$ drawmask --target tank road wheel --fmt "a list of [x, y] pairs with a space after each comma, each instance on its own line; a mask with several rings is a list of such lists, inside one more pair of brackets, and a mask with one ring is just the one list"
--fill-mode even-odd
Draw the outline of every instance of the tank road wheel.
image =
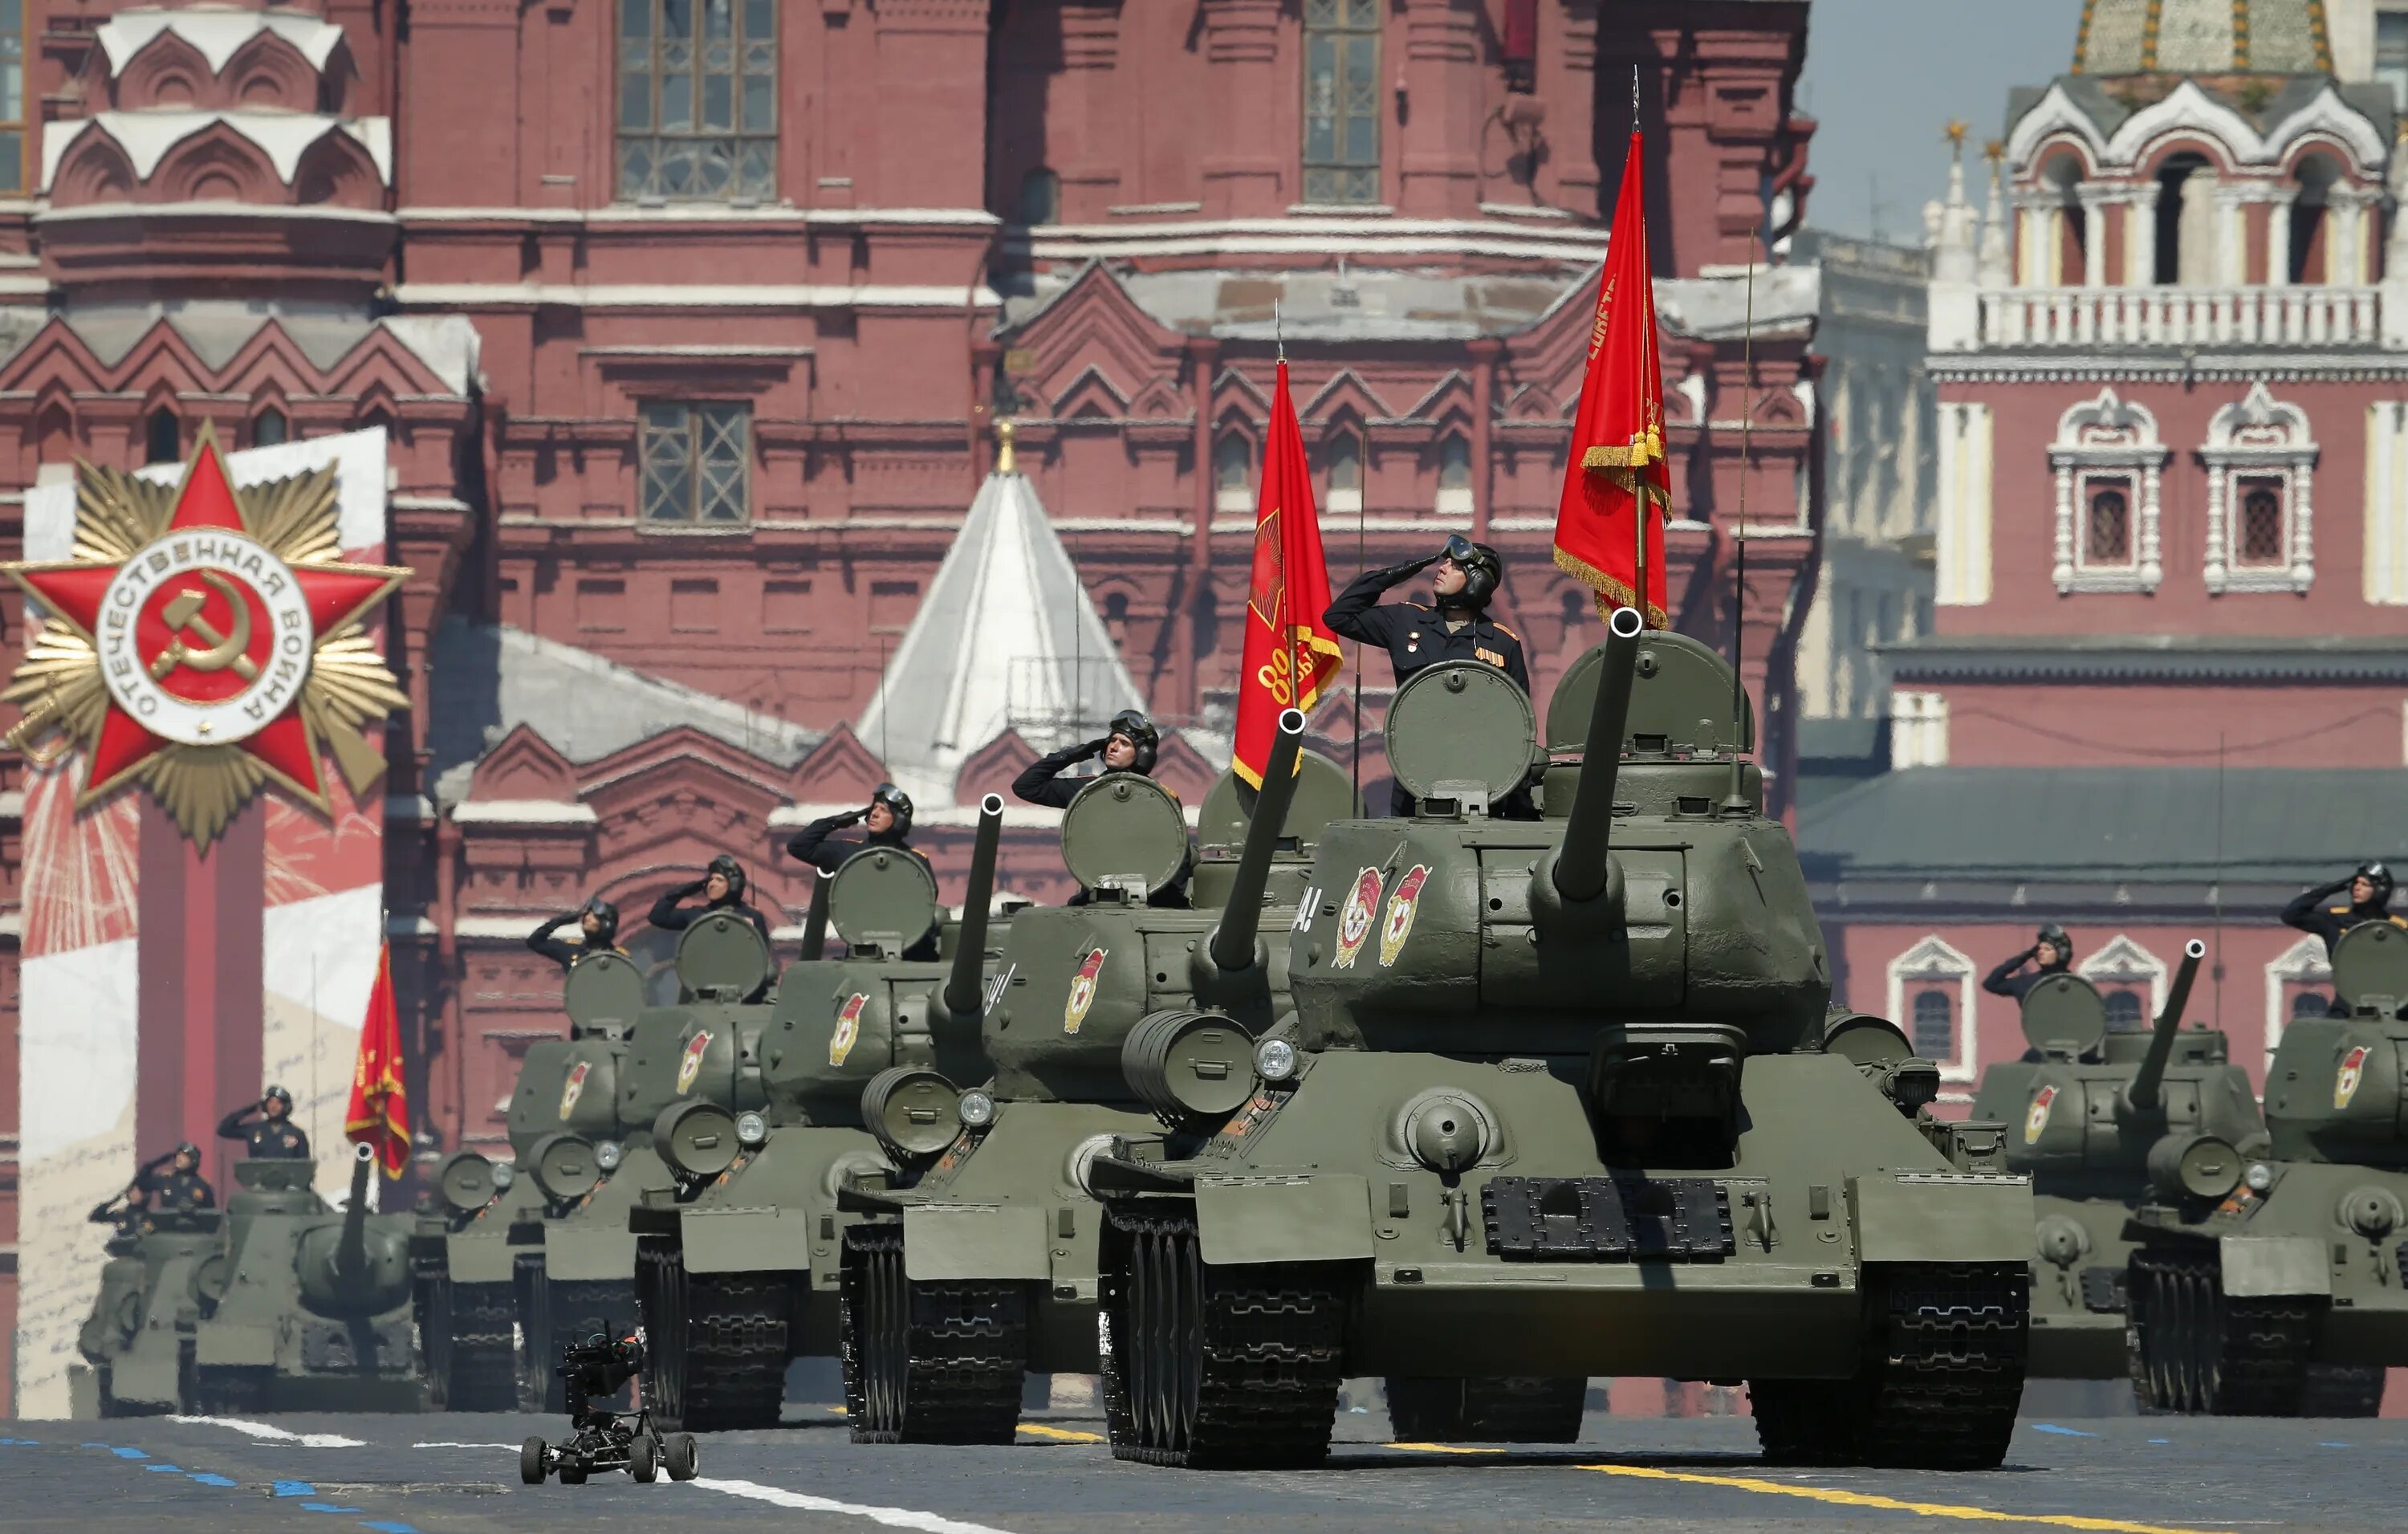
[[846, 1234], [842, 1290], [842, 1349], [854, 1442], [1010, 1443], [1015, 1436], [1028, 1353], [1026, 1286], [1017, 1283], [910, 1282], [904, 1272], [902, 1230], [892, 1224], [852, 1227]]
[[541, 1437], [530, 1437], [522, 1443], [520, 1468], [523, 1483], [529, 1485], [541, 1484], [546, 1479], [546, 1461], [547, 1445]]
[[1401, 1441], [1415, 1442], [1570, 1442], [1578, 1441], [1586, 1401], [1586, 1377], [1462, 1379], [1440, 1377], [1389, 1377], [1384, 1383], [1393, 1436]]
[[777, 1426], [783, 1397], [792, 1299], [786, 1275], [775, 1272], [693, 1274], [683, 1264], [681, 1248], [647, 1239], [639, 1253], [640, 1297], [648, 1336], [642, 1387], [656, 1428], [664, 1432], [759, 1429]]
[[1765, 1457], [1784, 1464], [1870, 1464], [1891, 1468], [1951, 1469], [1996, 1468], [2004, 1458], [2023, 1387], [2028, 1343], [2028, 1272], [2020, 1265], [1893, 1264], [1865, 1269], [1863, 1349], [1858, 1375], [1844, 1381], [1750, 1381], [1750, 1391]]
[[2298, 1416], [2328, 1398], [2345, 1401], [2352, 1395], [2346, 1383], [2325, 1385], [2305, 1360], [2315, 1351], [2324, 1303], [2311, 1297], [2228, 1297], [2222, 1287], [2219, 1257], [2213, 1251], [2143, 1250], [2130, 1257], [2127, 1340], [2134, 1387], [2144, 1405], [2192, 1414]]
[[1130, 1210], [1110, 1209], [1103, 1247], [1106, 1412], [1116, 1458], [1195, 1468], [1282, 1469], [1314, 1466], [1326, 1459], [1336, 1407], [1354, 1274], [1344, 1263], [1273, 1264], [1209, 1267], [1203, 1263], [1193, 1208], [1168, 1203]]
[[2387, 1370], [2382, 1366], [2331, 1365], [2312, 1364], [2307, 1367], [2300, 1414], [2310, 1417], [2360, 1418], [2380, 1416]]

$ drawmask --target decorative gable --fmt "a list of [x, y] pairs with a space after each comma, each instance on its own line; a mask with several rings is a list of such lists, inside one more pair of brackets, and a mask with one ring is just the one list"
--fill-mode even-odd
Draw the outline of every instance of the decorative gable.
[[1014, 729], [1008, 729], [964, 759], [956, 780], [956, 803], [976, 806], [988, 792], [1009, 796], [1010, 783], [1037, 760], [1040, 753]]
[[789, 797], [798, 804], [866, 804], [876, 786], [889, 780], [886, 766], [861, 742], [849, 723], [838, 723], [795, 769], [788, 785]]

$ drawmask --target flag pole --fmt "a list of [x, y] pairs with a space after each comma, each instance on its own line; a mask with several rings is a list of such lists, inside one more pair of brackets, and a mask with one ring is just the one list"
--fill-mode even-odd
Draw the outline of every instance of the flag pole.
[[[1285, 567], [1284, 552], [1285, 544], [1283, 533], [1283, 553], [1281, 572], [1281, 595], [1278, 616], [1283, 625], [1285, 654], [1289, 664], [1288, 677], [1293, 707], [1302, 708], [1301, 681], [1296, 639], [1297, 627], [1291, 574]], [[1286, 364], [1283, 340], [1283, 315], [1282, 300], [1274, 298], [1274, 320], [1276, 360], [1281, 368]], [[1284, 517], [1292, 514], [1292, 509], [1283, 506], [1279, 513]]]
[[1768, 208], [1760, 209], [1759, 227], [1750, 233], [1744, 281], [1742, 413], [1741, 419], [1742, 474], [1739, 490], [1732, 619], [1732, 727], [1730, 788], [1724, 806], [1726, 812], [1745, 810], [1742, 759], [1746, 701], [1742, 666], [1743, 649], [1748, 487], [1751, 471], [1752, 422], [1756, 400], [1753, 369], [1753, 282], [1757, 241], [1770, 216]]
[[[1652, 625], [1650, 612], [1646, 527], [1649, 515], [1649, 499], [1645, 487], [1635, 472], [1632, 479], [1635, 548], [1634, 570], [1635, 598], [1634, 605], [1640, 614], [1642, 629]], [[1641, 101], [1640, 65], [1634, 63], [1631, 77], [1632, 128], [1635, 136], [1641, 131]], [[1645, 368], [1648, 347], [1640, 348], [1641, 371]], [[1644, 398], [1645, 381], [1642, 378], [1641, 395]], [[1649, 315], [1646, 322], [1653, 325], [1656, 317]]]

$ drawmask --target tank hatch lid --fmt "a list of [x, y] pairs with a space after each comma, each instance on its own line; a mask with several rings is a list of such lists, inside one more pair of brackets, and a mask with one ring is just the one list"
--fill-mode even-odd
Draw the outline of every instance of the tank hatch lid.
[[2371, 997], [2388, 996], [2396, 1006], [2408, 1002], [2408, 931], [2386, 921], [2362, 922], [2345, 932], [2334, 946], [2330, 963], [2336, 996], [2352, 1009]]
[[1063, 813], [1061, 842], [1065, 865], [1082, 886], [1089, 889], [1141, 882], [1149, 891], [1168, 885], [1185, 860], [1189, 843], [1184, 815], [1176, 798], [1153, 780], [1128, 771], [1099, 775], [1082, 789]]
[[770, 973], [771, 958], [766, 942], [752, 923], [724, 910], [709, 912], [683, 931], [677, 944], [675, 965], [681, 986], [691, 997], [730, 994], [738, 998], [752, 994]]
[[[1665, 745], [1684, 744], [1695, 750], [1729, 751], [1753, 751], [1755, 744], [1752, 701], [1742, 691], [1737, 726], [1734, 730], [1732, 672], [1727, 660], [1698, 640], [1670, 631], [1654, 630], [1641, 635], [1624, 742], [1626, 747], [1644, 737], [1659, 738]], [[1604, 649], [1600, 644], [1580, 656], [1559, 681], [1548, 708], [1546, 739], [1550, 751], [1584, 751]]]
[[851, 855], [830, 878], [829, 923], [849, 945], [858, 948], [874, 945], [888, 954], [899, 954], [923, 939], [939, 925], [942, 914], [935, 878], [924, 860], [909, 852], [888, 847], [868, 847]]
[[647, 1002], [643, 973], [627, 956], [614, 952], [599, 951], [580, 955], [569, 968], [564, 985], [563, 1005], [576, 1033], [623, 1036], [632, 1025]]
[[1914, 1056], [1914, 1051], [1902, 1030], [1889, 1020], [1868, 1014], [1853, 1012], [1834, 1012], [1826, 1022], [1825, 1053], [1845, 1058], [1855, 1065], [1886, 1065]]
[[2021, 1005], [2021, 1026], [2028, 1042], [2035, 1049], [2084, 1054], [2097, 1048], [2107, 1033], [2108, 1020], [2104, 1000], [2092, 982], [2077, 975], [2059, 973], [2043, 977], [2026, 994]]
[[241, 1189], [261, 1192], [308, 1192], [313, 1185], [315, 1168], [314, 1161], [287, 1158], [255, 1158], [236, 1161], [232, 1165], [236, 1182]]
[[1536, 716], [1526, 694], [1499, 669], [1475, 662], [1451, 662], [1426, 668], [1411, 677], [1398, 690], [1388, 712], [1386, 733], [1390, 764], [1398, 782], [1418, 798], [1459, 796], [1448, 784], [1477, 784], [1493, 800], [1519, 787], [1532, 767], [1536, 738]]
[[[1317, 842], [1324, 827], [1333, 821], [1361, 818], [1361, 803], [1347, 771], [1324, 754], [1307, 749], [1299, 753], [1297, 790], [1283, 825], [1283, 836], [1294, 838], [1301, 846]], [[1199, 846], [1242, 847], [1258, 791], [1230, 769], [1223, 773], [1207, 793], [1199, 812], [1197, 839]]]

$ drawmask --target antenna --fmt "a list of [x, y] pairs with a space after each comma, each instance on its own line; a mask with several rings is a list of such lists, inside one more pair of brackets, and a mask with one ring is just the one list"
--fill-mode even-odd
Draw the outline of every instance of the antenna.
[[1753, 364], [1753, 283], [1757, 242], [1769, 219], [1769, 204], [1759, 209], [1759, 225], [1751, 231], [1744, 280], [1742, 411], [1741, 418], [1742, 473], [1737, 508], [1737, 542], [1732, 599], [1731, 663], [1733, 671], [1730, 785], [1722, 808], [1725, 813], [1745, 813], [1748, 808], [1744, 794], [1741, 732], [1747, 716], [1742, 667], [1747, 529], [1747, 497], [1751, 468], [1752, 423], [1756, 401]]
[[888, 744], [889, 731], [888, 721], [889, 711], [885, 692], [885, 682], [888, 667], [887, 647], [887, 636], [882, 631], [880, 637], [880, 660], [878, 702], [881, 729], [881, 763], [889, 772], [893, 771]]
[[1282, 299], [1274, 298], [1274, 320], [1276, 360], [1281, 363], [1286, 362], [1283, 342], [1283, 320]]
[[2224, 816], [2226, 779], [2226, 734], [2220, 731], [2218, 736], [2214, 881], [2212, 887], [2212, 934], [2214, 940], [2214, 958], [2211, 975], [2211, 1005], [2215, 1027], [2222, 1029], [2221, 1005], [2224, 970], [2221, 956], [2221, 944], [2223, 923], [2222, 892]]
[[[1359, 808], [1361, 783], [1360, 777], [1362, 735], [1363, 664], [1364, 646], [1360, 640], [1354, 646], [1354, 688], [1353, 756], [1352, 769], [1353, 790]], [[1366, 561], [1366, 530], [1364, 499], [1357, 497], [1357, 551], [1356, 568], [1360, 572]]]

